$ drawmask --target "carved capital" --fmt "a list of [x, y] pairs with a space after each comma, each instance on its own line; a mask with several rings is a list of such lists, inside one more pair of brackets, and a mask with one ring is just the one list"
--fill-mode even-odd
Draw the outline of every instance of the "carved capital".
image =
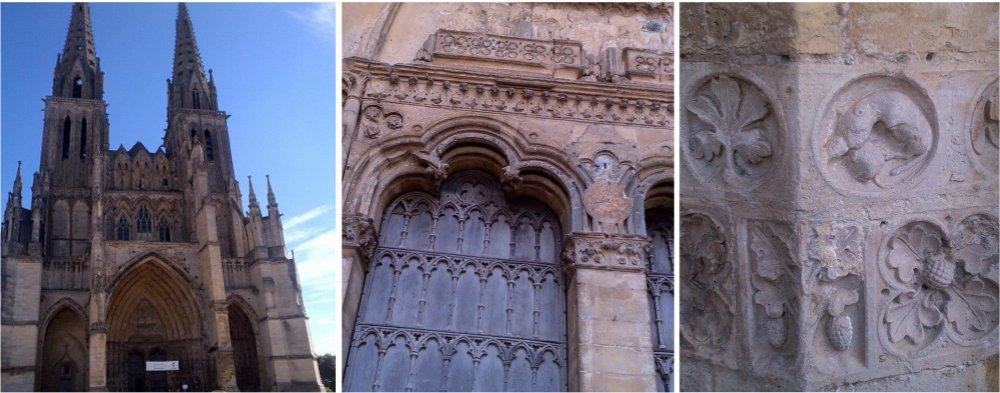
[[564, 240], [565, 245], [562, 255], [565, 266], [570, 269], [583, 268], [628, 271], [646, 271], [646, 256], [649, 252], [650, 244], [648, 237], [631, 235], [612, 235], [597, 233], [575, 233], [566, 236]]
[[344, 215], [342, 223], [343, 227], [342, 239], [344, 247], [349, 247], [356, 248], [361, 255], [367, 260], [372, 254], [377, 244], [377, 238], [372, 219], [364, 215], [358, 214]]

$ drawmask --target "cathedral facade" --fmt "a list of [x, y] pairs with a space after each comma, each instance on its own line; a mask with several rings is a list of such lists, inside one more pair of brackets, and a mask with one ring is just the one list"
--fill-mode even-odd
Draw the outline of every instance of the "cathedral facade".
[[672, 6], [666, 4], [498, 3], [346, 3], [343, 9], [343, 276], [344, 391], [647, 391], [670, 389], [673, 358], [673, 140]]
[[[178, 6], [172, 79], [168, 80], [167, 127], [163, 145], [151, 151], [138, 142], [131, 148], [110, 149], [101, 64], [95, 49], [88, 5], [74, 4], [65, 45], [56, 63], [51, 94], [45, 100], [40, 169], [32, 175], [30, 208], [23, 207], [20, 169], [4, 213], [2, 235], [2, 374], [4, 391], [108, 391], [319, 390], [320, 384], [294, 259], [287, 258], [278, 204], [268, 181], [265, 215], [249, 181], [249, 211], [244, 213], [232, 158], [226, 112], [221, 111], [211, 70], [204, 70], [186, 5]], [[172, 371], [147, 371], [147, 361], [177, 361]]]

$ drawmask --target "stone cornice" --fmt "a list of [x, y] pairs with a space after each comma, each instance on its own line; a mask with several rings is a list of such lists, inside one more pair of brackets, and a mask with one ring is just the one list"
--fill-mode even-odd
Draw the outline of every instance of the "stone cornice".
[[564, 265], [569, 270], [584, 268], [593, 269], [644, 272], [646, 268], [646, 258], [650, 244], [648, 237], [635, 235], [612, 235], [600, 233], [572, 233], [564, 237], [564, 249], [562, 255]]
[[102, 109], [107, 107], [107, 102], [103, 100], [88, 99], [80, 98], [61, 97], [53, 96], [48, 96], [43, 100], [47, 103], [59, 103], [82, 104], [86, 104], [93, 105], [97, 107]]
[[499, 73], [487, 75], [468, 70], [454, 71], [432, 66], [410, 65], [392, 67], [379, 63], [366, 71], [369, 78], [363, 97], [368, 100], [474, 112], [500, 113], [558, 120], [608, 124], [618, 124], [663, 129], [671, 126], [673, 108], [672, 95], [668, 92], [638, 85], [575, 81], [507, 75]]

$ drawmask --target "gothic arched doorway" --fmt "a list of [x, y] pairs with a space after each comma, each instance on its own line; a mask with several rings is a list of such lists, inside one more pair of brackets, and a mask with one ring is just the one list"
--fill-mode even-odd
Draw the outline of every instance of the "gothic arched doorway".
[[[107, 373], [108, 389], [112, 391], [179, 391], [186, 384], [189, 391], [205, 390], [206, 376], [206, 354], [208, 350], [202, 342], [200, 313], [189, 284], [180, 274], [161, 261], [151, 258], [137, 264], [113, 283], [108, 310]], [[179, 370], [174, 371], [147, 371], [147, 361], [178, 361]]]
[[561, 229], [558, 220], [549, 209], [529, 199], [508, 200], [495, 178], [476, 170], [454, 174], [441, 186], [439, 197], [423, 192], [408, 192], [390, 203], [382, 219], [379, 244], [370, 261], [346, 369], [345, 391], [566, 391], [566, 335], [565, 294], [559, 258]]
[[86, 348], [87, 338], [85, 325], [80, 315], [73, 311], [68, 306], [64, 306], [50, 318], [45, 330], [42, 346], [41, 369], [48, 371], [39, 374], [41, 391], [85, 391], [85, 373], [87, 362], [87, 352]]
[[240, 307], [234, 304], [229, 304], [228, 310], [230, 334], [234, 355], [234, 362], [238, 389], [243, 392], [260, 390], [259, 374], [260, 370], [257, 355], [257, 348], [256, 339], [251, 319], [247, 315]]

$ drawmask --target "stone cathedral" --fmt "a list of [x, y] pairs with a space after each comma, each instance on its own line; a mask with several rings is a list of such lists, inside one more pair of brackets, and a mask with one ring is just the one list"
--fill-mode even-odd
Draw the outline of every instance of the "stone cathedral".
[[[130, 148], [109, 149], [109, 123], [103, 93], [104, 76], [96, 50], [88, 5], [74, 4], [65, 45], [56, 62], [51, 95], [45, 98], [40, 169], [32, 178], [30, 208], [23, 208], [20, 168], [4, 213], [2, 235], [2, 374], [4, 391], [175, 391], [240, 390], [319, 390], [318, 375], [294, 260], [287, 258], [278, 205], [268, 182], [265, 216], [249, 183], [249, 212], [244, 214], [232, 159], [226, 113], [221, 111], [211, 70], [205, 72], [186, 5], [178, 6], [172, 78], [167, 81], [167, 129], [161, 146], [151, 152], [139, 142]], [[178, 361], [174, 371], [146, 371], [146, 361]]]
[[667, 4], [519, 3], [509, 4], [345, 3], [343, 19], [343, 185], [344, 391], [649, 391], [671, 389], [673, 353], [673, 185], [672, 6]]

